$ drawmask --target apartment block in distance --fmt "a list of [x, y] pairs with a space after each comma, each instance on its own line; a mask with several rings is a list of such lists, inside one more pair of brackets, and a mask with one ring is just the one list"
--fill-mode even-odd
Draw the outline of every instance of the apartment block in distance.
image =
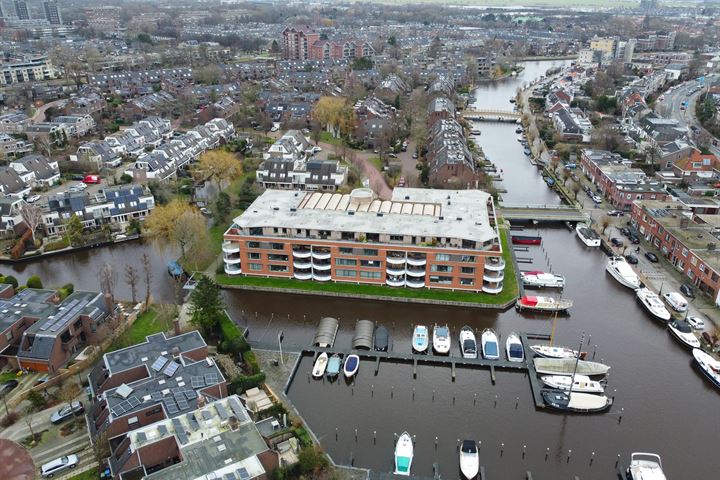
[[286, 278], [323, 282], [330, 281], [412, 288], [452, 289], [497, 294], [503, 290], [504, 268], [492, 197], [481, 190], [448, 190], [396, 188], [391, 200], [378, 200], [370, 189], [355, 189], [350, 194], [267, 190], [235, 220], [224, 236], [224, 270], [229, 275], [245, 275]]

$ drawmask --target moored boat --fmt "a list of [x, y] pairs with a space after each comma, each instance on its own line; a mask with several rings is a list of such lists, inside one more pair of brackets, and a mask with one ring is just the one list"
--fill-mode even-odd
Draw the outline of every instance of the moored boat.
[[671, 315], [664, 305], [659, 296], [647, 288], [640, 288], [636, 290], [636, 297], [646, 311], [654, 318], [663, 322], [667, 322], [671, 319]]
[[585, 413], [601, 412], [609, 408], [612, 404], [612, 400], [604, 395], [596, 395], [584, 393], [565, 392], [556, 390], [542, 390], [541, 393], [542, 398], [549, 407], [565, 411]]
[[[562, 358], [558, 359], [550, 358], [534, 358], [533, 361], [537, 373], [549, 375], [569, 375], [573, 374], [576, 362], [575, 358]], [[601, 363], [581, 360], [577, 360], [577, 374], [592, 376], [605, 375], [609, 372], [610, 367]]]
[[550, 288], [563, 288], [565, 285], [565, 278], [561, 275], [547, 272], [537, 271], [520, 272], [521, 280], [525, 287]]
[[[578, 356], [578, 351], [565, 347], [554, 346], [546, 345], [531, 345], [529, 348], [536, 354], [541, 357], [548, 358], [574, 358]], [[584, 356], [584, 352], [580, 354], [582, 359]]]
[[327, 352], [322, 352], [315, 361], [314, 366], [312, 371], [312, 375], [314, 378], [318, 378], [322, 377], [325, 372], [329, 358]]
[[700, 342], [697, 336], [693, 332], [692, 328], [686, 321], [678, 320], [671, 320], [668, 324], [668, 328], [671, 334], [682, 344], [691, 348], [700, 348]]
[[471, 480], [476, 478], [479, 472], [479, 454], [475, 440], [463, 440], [460, 452], [460, 470], [464, 478], [468, 480]]
[[481, 130], [476, 128], [473, 128], [471, 131], [471, 135], [477, 136], [481, 135]]
[[693, 350], [693, 356], [697, 364], [705, 375], [716, 387], [720, 388], [720, 362], [707, 353], [698, 348]]
[[637, 452], [631, 454], [631, 463], [627, 470], [627, 476], [628, 480], [666, 480], [666, 477], [663, 471], [661, 458], [658, 454]]
[[482, 331], [481, 339], [481, 343], [483, 358], [490, 360], [497, 360], [500, 358], [499, 349], [499, 344], [497, 335], [494, 330], [490, 329], [486, 329]]
[[564, 299], [556, 299], [551, 297], [537, 296], [524, 296], [517, 300], [516, 307], [519, 310], [529, 310], [551, 312], [558, 312], [567, 310], [572, 307], [573, 303], [572, 300]]
[[354, 376], [357, 372], [359, 368], [360, 361], [359, 356], [354, 354], [351, 354], [347, 356], [343, 366], [343, 373], [346, 378], [350, 378]]
[[[572, 387], [572, 392], [587, 393], [604, 393], [604, 385], [597, 381], [591, 380], [588, 376], [575, 374], [574, 381]], [[541, 381], [547, 386], [551, 388], [566, 391], [570, 390], [570, 385], [572, 380], [572, 376], [562, 375], [554, 375], [552, 376], [541, 376]]]
[[396, 443], [394, 455], [394, 461], [395, 465], [394, 474], [404, 476], [410, 476], [410, 472], [414, 453], [414, 449], [411, 436], [407, 432], [403, 432], [398, 439]]
[[606, 271], [616, 280], [622, 285], [632, 289], [636, 289], [640, 287], [640, 279], [631, 266], [623, 256], [612, 256], [608, 261], [606, 267]]
[[443, 326], [434, 325], [433, 334], [433, 349], [435, 353], [441, 355], [445, 355], [449, 354], [451, 344], [450, 335], [449, 329], [447, 325]]
[[459, 343], [461, 351], [463, 358], [477, 358], [478, 353], [476, 337], [472, 328], [468, 326], [463, 326], [460, 332], [459, 339]]
[[428, 349], [429, 343], [429, 338], [428, 327], [424, 325], [416, 325], [413, 332], [412, 344], [412, 348], [414, 352], [421, 353], [426, 353]]
[[513, 332], [508, 335], [506, 342], [506, 349], [507, 359], [512, 362], [523, 362], [525, 359], [525, 355], [523, 346], [520, 338], [518, 334]]
[[389, 331], [383, 326], [381, 325], [376, 328], [374, 335], [374, 350], [379, 351], [387, 351], [389, 346]]
[[543, 239], [539, 236], [523, 235], [512, 235], [511, 240], [512, 244], [525, 245], [540, 245]]
[[586, 246], [591, 247], [600, 247], [601, 242], [600, 236], [591, 227], [586, 224], [579, 223], [576, 227], [576, 232], [578, 237]]
[[329, 378], [334, 378], [339, 374], [342, 364], [342, 359], [340, 355], [336, 353], [332, 355], [329, 359], [327, 364], [326, 373]]

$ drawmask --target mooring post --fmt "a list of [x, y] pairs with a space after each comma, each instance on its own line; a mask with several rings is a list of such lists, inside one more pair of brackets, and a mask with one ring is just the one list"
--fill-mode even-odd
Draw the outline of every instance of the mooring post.
[[496, 382], [496, 379], [495, 370], [493, 365], [490, 366], [491, 377], [491, 381], [494, 386]]
[[414, 358], [413, 361], [413, 378], [417, 378], [417, 358]]

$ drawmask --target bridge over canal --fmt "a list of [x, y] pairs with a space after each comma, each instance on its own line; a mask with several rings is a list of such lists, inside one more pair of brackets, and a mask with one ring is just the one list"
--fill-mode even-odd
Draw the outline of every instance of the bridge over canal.
[[505, 219], [512, 221], [562, 222], [587, 222], [590, 220], [589, 216], [578, 207], [569, 205], [535, 205], [531, 204], [525, 205], [501, 204], [499, 209]]
[[520, 112], [488, 109], [479, 110], [471, 109], [469, 110], [465, 110], [461, 113], [464, 119], [476, 121], [501, 122], [517, 122], [521, 117]]

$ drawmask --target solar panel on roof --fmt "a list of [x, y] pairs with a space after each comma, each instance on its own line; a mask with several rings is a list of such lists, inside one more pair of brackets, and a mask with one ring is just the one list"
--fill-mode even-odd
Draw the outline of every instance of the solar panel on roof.
[[130, 407], [133, 408], [137, 407], [141, 403], [137, 397], [135, 396], [130, 396], [127, 401]]
[[203, 410], [201, 413], [204, 420], [211, 420], [212, 418], [212, 413], [208, 410]]
[[160, 434], [164, 436], [167, 435], [168, 431], [166, 426], [163, 424], [162, 424], [158, 426], [158, 430]]
[[181, 430], [181, 431], [176, 432], [178, 439], [182, 445], [188, 443], [188, 438], [185, 432]]
[[226, 410], [222, 404], [216, 402], [215, 406], [216, 410], [217, 410], [219, 415], [222, 420], [226, 420], [230, 417], [229, 416]]
[[147, 438], [144, 432], [138, 432], [137, 435], [137, 440], [140, 442], [145, 442]]
[[236, 477], [234, 473], [226, 473], [224, 477], [225, 480], [236, 480]]
[[229, 399], [229, 403], [231, 408], [235, 414], [238, 419], [244, 419], [246, 415], [245, 411], [241, 405], [240, 405], [238, 400], [234, 397], [230, 397]]
[[205, 380], [203, 376], [192, 376], [191, 379], [191, 384], [192, 388], [196, 389], [201, 388], [205, 386]]
[[125, 410], [122, 405], [116, 405], [112, 410], [115, 416], [120, 416], [124, 414], [125, 412]]
[[240, 479], [241, 480], [248, 480], [251, 478], [246, 468], [245, 467], [241, 467], [236, 470], [236, 473]]
[[186, 417], [192, 430], [196, 430], [199, 429], [199, 425], [196, 419], [195, 418], [194, 414], [190, 413], [189, 412], [186, 416]]
[[151, 399], [157, 401], [162, 399], [163, 398], [163, 394], [160, 392], [155, 392], [151, 393]]
[[192, 390], [184, 390], [184, 395], [188, 398], [186, 399], [191, 400], [197, 398], [198, 396], [196, 392]]
[[161, 355], [155, 361], [151, 366], [151, 369], [157, 372], [159, 372], [164, 367], [168, 360], [167, 358]]
[[184, 430], [183, 424], [182, 423], [179, 418], [173, 418], [172, 421], [173, 426], [176, 431], [180, 431]]
[[178, 398], [180, 399], [176, 399], [178, 406], [179, 409], [181, 410], [185, 410], [189, 408], [189, 405], [187, 401], [183, 398]]
[[170, 361], [167, 365], [163, 371], [164, 374], [169, 377], [172, 377], [176, 372], [179, 369], [180, 365], [174, 361]]
[[206, 385], [213, 385], [218, 383], [218, 378], [217, 374], [213, 373], [210, 374], [206, 374], [205, 373], [204, 378]]
[[166, 407], [167, 412], [169, 415], [173, 415], [179, 412], [176, 404], [175, 401], [169, 398], [164, 398], [163, 401]]

